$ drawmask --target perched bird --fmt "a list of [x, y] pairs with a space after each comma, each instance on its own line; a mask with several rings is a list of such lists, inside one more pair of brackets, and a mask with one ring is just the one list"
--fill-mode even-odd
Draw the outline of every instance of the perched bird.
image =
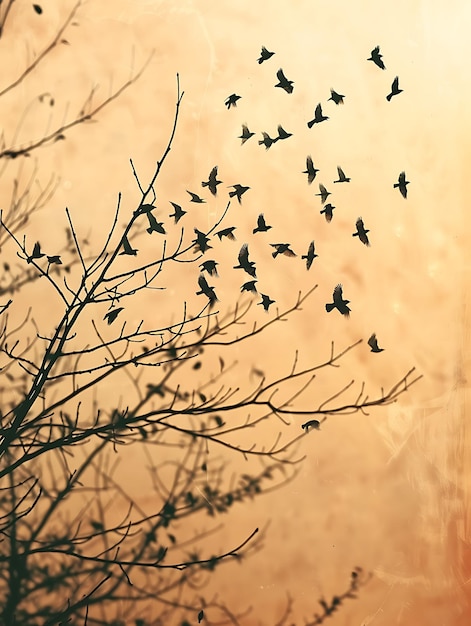
[[270, 51], [264, 46], [262, 46], [261, 50], [261, 54], [259, 58], [258, 59], [258, 63], [261, 64], [265, 61], [271, 58], [275, 53]]
[[338, 175], [338, 179], [332, 182], [336, 183], [349, 182], [350, 182], [351, 178], [347, 177], [341, 167], [337, 166]]
[[29, 264], [34, 260], [41, 258], [45, 256], [45, 254], [41, 252], [40, 247], [40, 243], [36, 242], [33, 247], [33, 250], [31, 254], [26, 259], [28, 264]]
[[373, 333], [368, 340], [368, 344], [371, 348], [371, 352], [378, 353], [384, 350], [383, 348], [379, 348], [377, 340], [376, 335], [377, 334]]
[[200, 267], [202, 272], [205, 271], [210, 275], [213, 276], [218, 276], [217, 267], [218, 263], [214, 260], [207, 260], [202, 263], [199, 267]]
[[196, 237], [192, 242], [194, 243], [197, 250], [196, 251], [203, 254], [209, 249], [213, 247], [209, 245], [209, 237], [204, 233], [196, 228], [194, 230]]
[[332, 194], [329, 192], [328, 191], [323, 184], [319, 184], [319, 187], [320, 193], [314, 195], [322, 197], [321, 198], [321, 200], [323, 204], [326, 202], [328, 196]]
[[302, 255], [301, 259], [306, 261], [306, 266], [307, 270], [309, 270], [312, 264], [314, 259], [319, 256], [315, 253], [315, 245], [314, 241], [311, 241], [306, 255]]
[[260, 294], [261, 298], [262, 298], [261, 302], [257, 303], [258, 305], [262, 305], [265, 311], [268, 311], [271, 304], [275, 303], [275, 301], [271, 299], [268, 295], [262, 294]]
[[237, 106], [237, 101], [242, 97], [238, 95], [234, 94], [232, 94], [226, 99], [224, 104], [227, 106], [227, 110], [228, 108], [229, 110], [232, 105], [234, 107]]
[[277, 131], [278, 129], [278, 135], [275, 140], [275, 141], [279, 140], [283, 140], [288, 138], [293, 135], [292, 134], [292, 133], [287, 132], [281, 125], [278, 125]]
[[236, 228], [237, 227], [228, 227], [226, 228], [216, 232], [217, 237], [218, 235], [220, 242], [222, 239], [222, 237], [226, 237], [231, 240], [235, 240], [235, 237], [233, 233]]
[[239, 203], [241, 203], [241, 197], [246, 191], [250, 189], [250, 187], [241, 185], [239, 184], [234, 184], [236, 185], [232, 185], [232, 186], [234, 190], [231, 192], [229, 192], [229, 196], [232, 197], [236, 196], [237, 198]]
[[333, 217], [333, 211], [336, 207], [333, 205], [329, 203], [324, 206], [324, 207], [320, 212], [320, 213], [325, 215], [325, 218], [327, 222], [331, 222]]
[[53, 264], [62, 265], [62, 263], [61, 259], [59, 255], [54, 255], [52, 256], [47, 256], [47, 260], [49, 264]]
[[203, 203], [207, 202], [198, 195], [192, 192], [187, 190], [187, 193], [189, 193], [191, 197], [191, 200], [189, 201], [196, 203]]
[[322, 113], [322, 105], [319, 103], [316, 107], [315, 112], [315, 116], [311, 121], [307, 122], [307, 124], [308, 128], [312, 128], [312, 126], [316, 123], [320, 123], [330, 118]]
[[400, 77], [396, 76], [391, 86], [391, 91], [386, 97], [386, 98], [389, 102], [391, 100], [393, 96], [400, 94], [403, 90], [399, 88], [399, 78]]
[[277, 77], [279, 81], [275, 86], [275, 87], [279, 87], [285, 90], [289, 94], [293, 92], [293, 86], [294, 82], [287, 79], [283, 72], [284, 71], [280, 68], [277, 73]]
[[234, 269], [242, 269], [246, 272], [252, 277], [256, 278], [256, 273], [255, 264], [253, 261], [249, 261], [249, 257], [248, 244], [243, 244], [240, 250], [238, 257], [239, 264], [236, 266], [234, 266]]
[[216, 195], [217, 191], [217, 185], [222, 183], [222, 181], [217, 180], [217, 175], [218, 167], [214, 166], [211, 171], [209, 175], [208, 181], [202, 181], [202, 183], [201, 183], [203, 187], [208, 187], [210, 191], [213, 195]]
[[351, 301], [343, 299], [342, 285], [338, 284], [335, 288], [333, 292], [333, 303], [329, 303], [325, 305], [326, 311], [331, 312], [335, 307], [344, 316], [348, 317], [350, 313], [350, 309], [347, 305]]
[[301, 428], [308, 432], [310, 428], [319, 430], [320, 428], [320, 423], [317, 419], [313, 419], [301, 425]]
[[258, 280], [252, 280], [244, 283], [241, 287], [240, 291], [243, 292], [245, 291], [250, 292], [256, 294], [257, 292], [257, 288], [256, 290], [255, 284]]
[[281, 254], [292, 257], [297, 255], [291, 250], [290, 245], [289, 243], [279, 243], [277, 244], [269, 244], [272, 245], [270, 246], [275, 248], [275, 250], [272, 254], [272, 257], [275, 258], [279, 255]]
[[153, 233], [151, 232], [156, 232], [160, 234], [166, 234], [166, 232], [162, 222], [158, 222], [154, 215], [153, 215], [150, 211], [146, 213], [149, 223], [149, 227], [146, 229], [149, 234]]
[[398, 188], [400, 192], [405, 199], [407, 198], [407, 185], [408, 185], [410, 181], [407, 181], [405, 171], [404, 171], [402, 172], [401, 172], [398, 178], [398, 182], [393, 184], [393, 188]]
[[328, 101], [333, 100], [336, 105], [343, 104], [344, 102], [344, 98], [345, 96], [336, 92], [336, 91], [331, 88], [330, 90], [331, 94], [331, 96], [328, 100]]
[[169, 217], [173, 217], [175, 220], [175, 224], [177, 224], [180, 219], [188, 212], [184, 211], [181, 206], [171, 201], [169, 201], [175, 209], [174, 213], [169, 215]]
[[272, 226], [266, 224], [265, 219], [263, 214], [260, 214], [257, 219], [257, 227], [253, 230], [253, 234], [257, 233], [258, 232], [265, 232], [272, 228]]
[[203, 295], [201, 294], [208, 296], [210, 306], [211, 308], [218, 299], [215, 292], [213, 287], [209, 286], [209, 285], [205, 277], [201, 274], [198, 279], [198, 283], [201, 289], [195, 295]]
[[363, 221], [361, 217], [359, 217], [356, 222], [356, 232], [351, 236], [358, 236], [361, 242], [367, 246], [370, 246], [370, 243], [367, 234], [370, 231], [367, 229], [365, 229]]
[[242, 134], [238, 138], [242, 140], [240, 145], [242, 145], [256, 133], [251, 132], [246, 124], [242, 124]]
[[136, 256], [137, 254], [138, 249], [133, 249], [126, 235], [123, 235], [123, 237], [121, 241], [123, 247], [123, 251], [119, 254], [122, 255], [129, 255]]
[[301, 173], [303, 173], [308, 175], [308, 184], [312, 183], [316, 177], [317, 172], [321, 170], [315, 168], [312, 158], [309, 154], [306, 159], [306, 170]]
[[259, 141], [258, 144], [260, 145], [264, 145], [267, 150], [271, 147], [272, 144], [276, 142], [279, 138], [271, 138], [266, 132], [262, 132], [263, 140]]
[[384, 70], [386, 69], [383, 61], [382, 60], [382, 56], [380, 53], [380, 48], [381, 47], [377, 46], [371, 51], [371, 55], [367, 60], [373, 61], [380, 69]]

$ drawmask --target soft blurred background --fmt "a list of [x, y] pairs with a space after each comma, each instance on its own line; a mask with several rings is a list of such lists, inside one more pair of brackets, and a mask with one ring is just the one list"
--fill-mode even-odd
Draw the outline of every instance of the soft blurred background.
[[[97, 0], [83, 3], [66, 37], [70, 45], [57, 48], [34, 78], [21, 85], [25, 109], [38, 93], [51, 90], [56, 101], [54, 116], [79, 111], [92, 86], [102, 98], [139, 70], [153, 53], [141, 78], [98, 117], [98, 123], [82, 126], [40, 156], [39, 175], [54, 171], [60, 184], [51, 202], [37, 215], [29, 232], [48, 249], [64, 234], [66, 205], [72, 213], [77, 230], [98, 246], [112, 219], [118, 192], [122, 193], [122, 222], [140, 198], [129, 162], [131, 157], [142, 180], [147, 181], [167, 142], [174, 115], [177, 72], [184, 94], [176, 138], [157, 189], [157, 203], [163, 219], [171, 210], [169, 199], [187, 207], [195, 224], [208, 229], [227, 204], [226, 185], [250, 185], [240, 204], [233, 203], [226, 224], [237, 224], [237, 240], [217, 249], [221, 265], [217, 292], [222, 310], [235, 302], [239, 292], [241, 274], [232, 271], [240, 245], [249, 237], [261, 211], [273, 228], [250, 245], [259, 268], [259, 288], [283, 308], [292, 305], [298, 293], [318, 284], [317, 289], [294, 319], [253, 346], [235, 353], [240, 363], [232, 384], [244, 384], [252, 367], [274, 375], [289, 371], [297, 348], [303, 366], [328, 358], [332, 339], [340, 349], [362, 338], [364, 342], [310, 391], [314, 405], [352, 379], [366, 382], [369, 396], [389, 387], [414, 365], [423, 378], [392, 407], [328, 420], [319, 432], [307, 434], [297, 452], [306, 457], [295, 480], [284, 488], [230, 513], [223, 531], [214, 538], [215, 551], [236, 545], [256, 527], [269, 523], [262, 550], [243, 563], [222, 567], [209, 590], [230, 606], [253, 607], [243, 624], [274, 624], [284, 611], [288, 591], [294, 599], [293, 619], [300, 623], [315, 611], [318, 598], [341, 590], [355, 565], [373, 573], [372, 581], [331, 622], [354, 625], [468, 625], [471, 613], [470, 505], [469, 501], [470, 435], [467, 422], [469, 322], [469, 178], [466, 173], [470, 155], [469, 76], [467, 69], [471, 7], [459, 0], [357, 0], [270, 2], [190, 0]], [[1, 68], [6, 82], [56, 29], [72, 6], [71, 2], [44, 2], [40, 20], [28, 3], [19, 3], [8, 30], [11, 65]], [[203, 205], [188, 205], [187, 189], [203, 193], [201, 183], [216, 163], [223, 183], [218, 198]], [[299, 258], [271, 258], [268, 243], [289, 241], [299, 257], [314, 238], [319, 256], [308, 273]], [[350, 320], [323, 309], [340, 281], [352, 310]], [[51, 121], [49, 109], [43, 116], [25, 116], [18, 136], [43, 135]], [[336, 209], [330, 225], [319, 212], [318, 181], [326, 185]], [[263, 130], [274, 136], [278, 123], [294, 135], [267, 151], [257, 143]], [[371, 249], [350, 236], [360, 215], [370, 230]], [[160, 292], [139, 302], [147, 311], [172, 306]], [[3, 132], [17, 115], [18, 98], [4, 100]], [[295, 83], [292, 95], [274, 87], [279, 67]], [[309, 153], [320, 171], [311, 187], [302, 173]], [[309, 130], [306, 125], [320, 101], [329, 120]], [[407, 201], [392, 186], [403, 169], [410, 182]], [[366, 59], [379, 44], [386, 67], [384, 72]], [[375, 331], [384, 353], [371, 354], [365, 340]], [[238, 140], [243, 122], [257, 135], [244, 145]], [[352, 179], [350, 184], [334, 185], [339, 164]], [[404, 93], [385, 101], [396, 74]], [[346, 97], [343, 107], [327, 101], [332, 87]], [[256, 64], [262, 44], [276, 53], [269, 61]], [[223, 103], [232, 92], [242, 96], [236, 107], [228, 110]], [[180, 277], [176, 292], [194, 289], [196, 273], [186, 285]], [[137, 486], [132, 455], [125, 470]], [[280, 425], [272, 423], [266, 437], [275, 437]], [[101, 393], [117, 394], [110, 386]]]

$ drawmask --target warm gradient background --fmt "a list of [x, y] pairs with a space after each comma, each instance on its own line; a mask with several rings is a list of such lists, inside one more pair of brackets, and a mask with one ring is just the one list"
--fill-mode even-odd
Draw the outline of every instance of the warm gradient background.
[[[282, 613], [288, 591], [295, 599], [293, 619], [312, 616], [318, 596], [340, 592], [356, 564], [375, 574], [358, 599], [346, 605], [331, 623], [351, 625], [465, 626], [471, 618], [470, 504], [469, 500], [470, 432], [465, 406], [469, 395], [469, 177], [470, 139], [468, 58], [471, 6], [462, 0], [331, 0], [255, 1], [171, 0], [86, 1], [67, 37], [71, 45], [58, 48], [34, 78], [21, 86], [25, 107], [41, 90], [54, 92], [57, 120], [68, 106], [77, 112], [91, 86], [99, 83], [102, 97], [121, 84], [155, 52], [142, 78], [92, 125], [82, 127], [41, 156], [41, 172], [54, 168], [60, 178], [59, 190], [36, 224], [34, 235], [48, 246], [65, 226], [64, 205], [72, 210], [78, 229], [100, 242], [121, 191], [124, 206], [134, 210], [138, 195], [128, 160], [132, 157], [144, 181], [165, 146], [172, 121], [178, 71], [185, 94], [177, 137], [157, 192], [167, 212], [168, 199], [187, 205], [186, 189], [197, 191], [215, 163], [225, 184], [239, 182], [252, 187], [227, 221], [250, 233], [260, 211], [275, 228], [253, 245], [261, 267], [259, 288], [283, 307], [291, 305], [298, 290], [320, 285], [302, 313], [261, 344], [263, 351], [241, 354], [240, 385], [253, 365], [272, 373], [286, 372], [298, 347], [304, 365], [328, 356], [332, 338], [340, 348], [375, 331], [385, 352], [374, 356], [363, 343], [329, 382], [311, 390], [314, 404], [350, 379], [365, 380], [372, 395], [415, 365], [424, 378], [393, 407], [361, 416], [330, 419], [320, 431], [307, 435], [299, 452], [307, 457], [295, 482], [228, 517], [226, 530], [214, 540], [214, 550], [227, 548], [271, 520], [263, 549], [242, 566], [226, 565], [210, 588], [230, 606], [254, 608], [243, 624], [273, 624]], [[72, 3], [43, 2], [44, 14], [38, 19], [28, 3], [19, 3], [9, 25], [10, 66], [1, 71], [15, 77], [27, 54], [54, 32]], [[314, 238], [319, 256], [308, 274], [299, 259], [270, 259], [265, 246], [273, 241], [289, 241], [300, 256]], [[237, 137], [244, 121], [253, 131], [275, 133], [279, 122], [294, 135], [266, 152], [258, 143], [259, 134], [242, 147]], [[325, 313], [324, 306], [339, 281], [351, 303], [351, 319]], [[228, 270], [217, 288], [222, 308], [234, 302], [241, 276]], [[219, 199], [192, 211], [205, 229], [226, 205], [223, 185]], [[325, 183], [337, 208], [331, 225], [325, 223], [316, 194], [318, 181]], [[20, 133], [41, 135], [49, 122], [49, 111], [26, 119]], [[370, 250], [350, 236], [359, 214], [370, 230]], [[331, 119], [309, 131], [306, 125], [319, 101]], [[274, 87], [279, 66], [296, 85], [292, 96]], [[311, 188], [302, 173], [308, 153], [321, 171]], [[392, 186], [403, 169], [411, 182], [406, 202]], [[365, 60], [378, 43], [384, 56], [385, 72]], [[404, 91], [389, 103], [384, 99], [396, 74]], [[338, 163], [352, 178], [350, 185], [332, 185]], [[327, 101], [330, 86], [346, 96], [343, 108]], [[261, 66], [256, 63], [262, 43], [277, 54]], [[223, 100], [234, 91], [242, 96], [236, 109], [226, 110]], [[3, 104], [17, 120], [18, 99], [11, 96]], [[243, 240], [242, 234], [227, 258], [233, 261]]]

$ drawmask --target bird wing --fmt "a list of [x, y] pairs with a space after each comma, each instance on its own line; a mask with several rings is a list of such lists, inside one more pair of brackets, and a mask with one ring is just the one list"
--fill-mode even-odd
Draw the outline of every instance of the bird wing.
[[324, 195], [327, 191], [324, 185], [323, 184], [319, 184], [319, 189], [322, 195]]
[[346, 177], [344, 172], [340, 166], [337, 166], [337, 168], [340, 181], [341, 180], [345, 179]]
[[263, 213], [258, 216], [257, 222], [257, 226], [260, 228], [265, 228], [266, 226], [266, 224]]
[[243, 265], [248, 263], [248, 255], [249, 253], [248, 248], [248, 244], [243, 244], [240, 251], [238, 256], [239, 264]]
[[279, 79], [280, 83], [283, 82], [287, 82], [287, 80], [284, 74], [282, 69], [280, 68], [277, 72], [277, 78]]
[[322, 107], [320, 103], [316, 106], [315, 113], [315, 118], [322, 117]]
[[373, 333], [368, 340], [368, 345], [373, 349], [377, 348], [378, 346], [377, 342], [376, 335], [377, 334]]
[[333, 295], [333, 300], [335, 304], [338, 304], [339, 302], [343, 302], [343, 291], [342, 286], [343, 285], [339, 284], [334, 288]]
[[399, 80], [398, 76], [393, 80], [392, 87], [392, 91], [397, 91], [399, 87]]
[[364, 231], [364, 225], [363, 221], [361, 217], [359, 217], [356, 221], [356, 227], [358, 232]]

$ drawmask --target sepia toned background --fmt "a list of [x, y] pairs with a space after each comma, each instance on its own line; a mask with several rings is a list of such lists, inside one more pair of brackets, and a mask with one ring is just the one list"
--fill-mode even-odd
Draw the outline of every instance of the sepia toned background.
[[[262, 549], [242, 564], [226, 564], [208, 590], [230, 606], [252, 609], [243, 624], [273, 624], [282, 616], [288, 592], [294, 599], [293, 619], [300, 623], [315, 611], [318, 597], [338, 593], [356, 565], [374, 573], [371, 582], [331, 622], [342, 624], [457, 626], [469, 623], [471, 608], [470, 506], [469, 499], [470, 436], [466, 413], [469, 390], [469, 176], [470, 141], [468, 56], [471, 10], [464, 2], [431, 0], [251, 2], [247, 1], [99, 0], [84, 2], [64, 44], [56, 50], [34, 78], [21, 86], [25, 110], [39, 92], [52, 91], [56, 109], [25, 115], [18, 136], [39, 135], [69, 111], [79, 111], [91, 87], [99, 85], [97, 95], [104, 98], [148, 62], [142, 77], [92, 124], [80, 127], [40, 156], [39, 173], [56, 172], [58, 187], [53, 199], [32, 222], [29, 232], [50, 249], [64, 233], [66, 205], [78, 230], [98, 247], [111, 223], [119, 191], [122, 195], [122, 222], [140, 198], [128, 159], [132, 159], [143, 182], [148, 179], [165, 147], [173, 123], [177, 72], [184, 95], [177, 135], [157, 189], [157, 205], [164, 220], [170, 211], [169, 199], [186, 206], [193, 224], [207, 228], [220, 217], [228, 201], [225, 186], [240, 183], [251, 186], [241, 204], [232, 203], [227, 223], [238, 224], [237, 240], [217, 249], [221, 267], [217, 291], [222, 311], [239, 296], [240, 275], [232, 270], [239, 247], [250, 235], [261, 211], [274, 228], [254, 241], [250, 248], [259, 268], [259, 287], [285, 309], [310, 287], [319, 285], [300, 313], [279, 330], [233, 356], [240, 362], [232, 384], [246, 384], [254, 367], [276, 376], [289, 371], [297, 349], [303, 366], [328, 359], [332, 340], [339, 349], [363, 338], [363, 343], [343, 360], [340, 368], [314, 384], [305, 403], [317, 405], [352, 379], [366, 382], [369, 396], [389, 387], [413, 366], [424, 377], [392, 407], [354, 416], [334, 417], [305, 437], [297, 452], [305, 459], [291, 484], [231, 513], [222, 532], [215, 535], [214, 550], [225, 550], [243, 540], [256, 527], [268, 526]], [[18, 19], [10, 22], [11, 65], [1, 72], [13, 78], [36, 47], [55, 32], [72, 5], [67, 2], [45, 2], [39, 20], [28, 4], [18, 6]], [[299, 258], [272, 258], [269, 243], [288, 240], [299, 257], [314, 238], [319, 256], [308, 273]], [[201, 183], [216, 163], [222, 181], [218, 197], [201, 206], [188, 204], [187, 189], [202, 193]], [[352, 305], [350, 320], [324, 309], [339, 281]], [[294, 136], [267, 151], [257, 144], [262, 130], [274, 135], [279, 123]], [[329, 225], [320, 214], [317, 181], [326, 184], [336, 209]], [[175, 304], [152, 292], [139, 302], [148, 315]], [[371, 249], [350, 237], [360, 214], [370, 230]], [[18, 116], [14, 95], [4, 101], [2, 128]], [[308, 153], [320, 171], [311, 187], [302, 173]], [[294, 84], [293, 95], [274, 88], [279, 67]], [[319, 101], [329, 120], [308, 130], [306, 125]], [[405, 201], [392, 184], [404, 169], [411, 184]], [[167, 286], [170, 294], [195, 290], [194, 276]], [[374, 46], [380, 45], [386, 67], [384, 72], [366, 60]], [[404, 92], [387, 103], [385, 96], [397, 74]], [[130, 453], [124, 474], [137, 485], [137, 461]], [[371, 355], [365, 341], [375, 331], [384, 352]], [[241, 147], [239, 137], [243, 122], [258, 134]], [[256, 63], [262, 44], [277, 54], [261, 66]], [[331, 87], [346, 95], [343, 107], [327, 101]], [[347, 185], [333, 185], [340, 164], [352, 181]], [[227, 110], [223, 101], [232, 93], [242, 95], [237, 107]], [[280, 426], [275, 421], [266, 429], [267, 443], [275, 438]], [[110, 395], [118, 393], [111, 385], [101, 391]], [[293, 420], [293, 434], [301, 425]]]

